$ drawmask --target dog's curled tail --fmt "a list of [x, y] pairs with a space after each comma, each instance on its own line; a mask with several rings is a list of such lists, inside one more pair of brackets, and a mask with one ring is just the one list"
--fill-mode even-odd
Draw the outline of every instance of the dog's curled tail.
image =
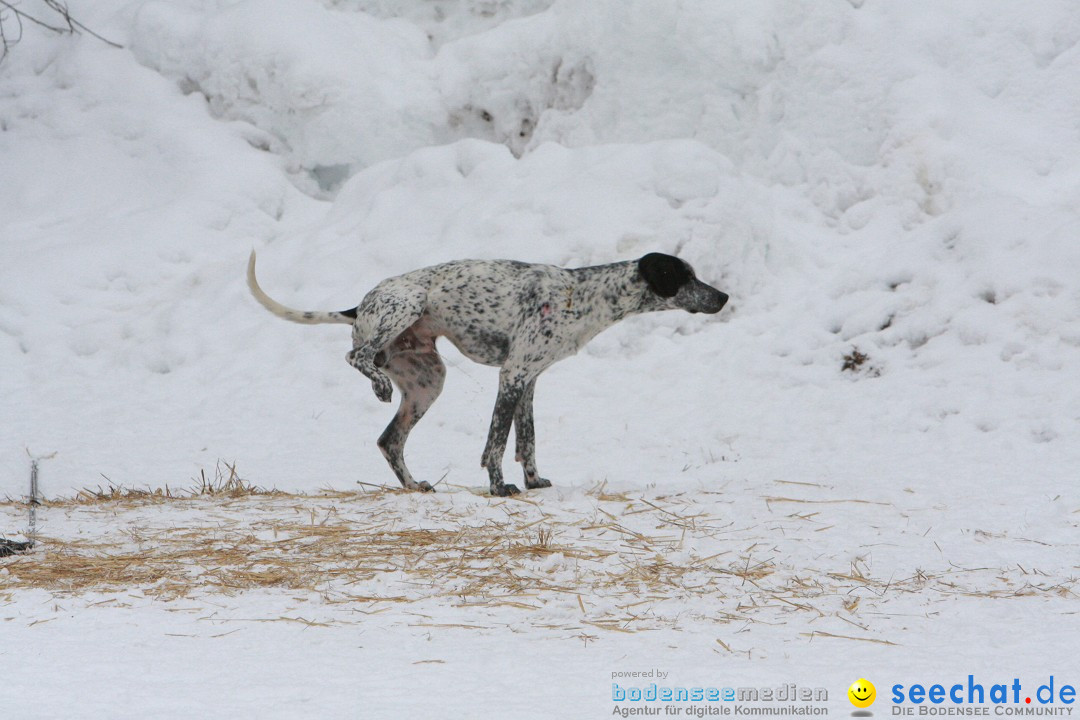
[[269, 297], [258, 284], [255, 273], [256, 254], [254, 249], [250, 256], [247, 269], [247, 284], [255, 299], [264, 307], [275, 315], [284, 319], [303, 324], [319, 324], [332, 323], [351, 324], [356, 317], [356, 309], [341, 311], [301, 311], [286, 307]]

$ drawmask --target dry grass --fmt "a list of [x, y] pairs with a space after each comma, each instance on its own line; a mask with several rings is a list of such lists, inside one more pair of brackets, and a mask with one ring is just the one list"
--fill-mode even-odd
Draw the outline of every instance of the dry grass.
[[163, 488], [149, 489], [133, 488], [117, 485], [107, 478], [105, 486], [81, 489], [74, 497], [50, 501], [50, 505], [59, 506], [84, 504], [134, 502], [139, 503], [186, 499], [205, 496], [234, 498], [255, 495], [281, 495], [280, 491], [263, 489], [240, 477], [235, 464], [219, 460], [215, 465], [213, 476], [209, 476], [204, 469], [200, 469], [198, 476], [193, 477], [186, 488], [171, 488], [167, 485]]
[[[594, 488], [588, 510], [529, 500], [479, 498], [468, 492], [425, 496], [393, 490], [301, 496], [255, 489], [237, 477], [234, 466], [224, 465], [212, 481], [202, 476], [188, 491], [132, 491], [111, 486], [47, 505], [44, 529], [33, 552], [0, 560], [0, 593], [36, 589], [58, 596], [135, 595], [162, 600], [221, 597], [262, 590], [295, 593], [331, 606], [365, 607], [364, 613], [408, 605], [421, 615], [434, 604], [462, 608], [469, 621], [491, 608], [512, 608], [538, 627], [633, 631], [692, 622], [781, 624], [799, 616], [807, 623], [829, 620], [830, 628], [808, 628], [812, 637], [892, 643], [872, 636], [865, 614], [882, 613], [883, 603], [905, 598], [926, 604], [950, 597], [1008, 598], [1035, 595], [1073, 595], [1073, 581], [1058, 582], [1009, 569], [947, 567], [899, 579], [877, 577], [857, 561], [848, 568], [791, 566], [762, 527], [739, 527], [702, 513], [690, 497], [631, 497]], [[809, 528], [812, 514], [785, 515], [805, 522], [807, 539], [824, 528]], [[792, 499], [768, 497], [766, 503], [788, 502]], [[852, 625], [852, 632], [832, 632]]]

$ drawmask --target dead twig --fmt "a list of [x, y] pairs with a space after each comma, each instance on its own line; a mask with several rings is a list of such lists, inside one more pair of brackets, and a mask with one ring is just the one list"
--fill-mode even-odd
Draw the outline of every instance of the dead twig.
[[[87, 34], [112, 47], [119, 49], [123, 46], [100, 35], [72, 16], [68, 6], [60, 0], [39, 0], [40, 4], [51, 14], [47, 16], [30, 13], [23, 9], [21, 4], [5, 0], [0, 0], [0, 63], [4, 60], [11, 49], [22, 40], [24, 29], [24, 21], [56, 34], [67, 35]], [[14, 17], [15, 34], [8, 33], [8, 23]]]

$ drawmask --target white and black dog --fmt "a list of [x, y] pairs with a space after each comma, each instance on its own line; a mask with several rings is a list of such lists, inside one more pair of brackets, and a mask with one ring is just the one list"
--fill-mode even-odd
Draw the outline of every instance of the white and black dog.
[[337, 312], [307, 312], [290, 309], [271, 299], [258, 285], [255, 275], [255, 252], [251, 253], [247, 273], [248, 286], [259, 303], [279, 317], [304, 324], [339, 323], [352, 325], [353, 347], [346, 360], [370, 380], [376, 396], [383, 402], [391, 401], [393, 381], [402, 395], [399, 409], [377, 443], [404, 488], [432, 491], [430, 483], [415, 481], [404, 464], [403, 450], [408, 434], [441, 392], [446, 370], [435, 347], [435, 339], [445, 335], [468, 359], [500, 368], [499, 390], [481, 465], [488, 471], [492, 496], [519, 494], [518, 487], [503, 482], [502, 462], [511, 424], [516, 428], [517, 461], [523, 463], [526, 489], [549, 487], [551, 482], [540, 477], [536, 469], [533, 400], [534, 383], [541, 372], [559, 360], [574, 354], [598, 333], [626, 317], [640, 313], [673, 309], [713, 314], [721, 311], [729, 296], [697, 279], [690, 265], [671, 255], [651, 253], [638, 260], [574, 269], [512, 261], [457, 261], [421, 269], [381, 281], [356, 308]]

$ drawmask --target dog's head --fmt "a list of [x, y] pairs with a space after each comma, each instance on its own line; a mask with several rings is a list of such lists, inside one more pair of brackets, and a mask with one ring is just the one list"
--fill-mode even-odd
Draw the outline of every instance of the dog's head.
[[692, 313], [703, 313], [714, 314], [720, 311], [728, 300], [728, 295], [698, 280], [689, 264], [676, 257], [660, 253], [650, 253], [638, 260], [638, 271], [651, 292], [656, 295], [662, 308], [679, 308]]

